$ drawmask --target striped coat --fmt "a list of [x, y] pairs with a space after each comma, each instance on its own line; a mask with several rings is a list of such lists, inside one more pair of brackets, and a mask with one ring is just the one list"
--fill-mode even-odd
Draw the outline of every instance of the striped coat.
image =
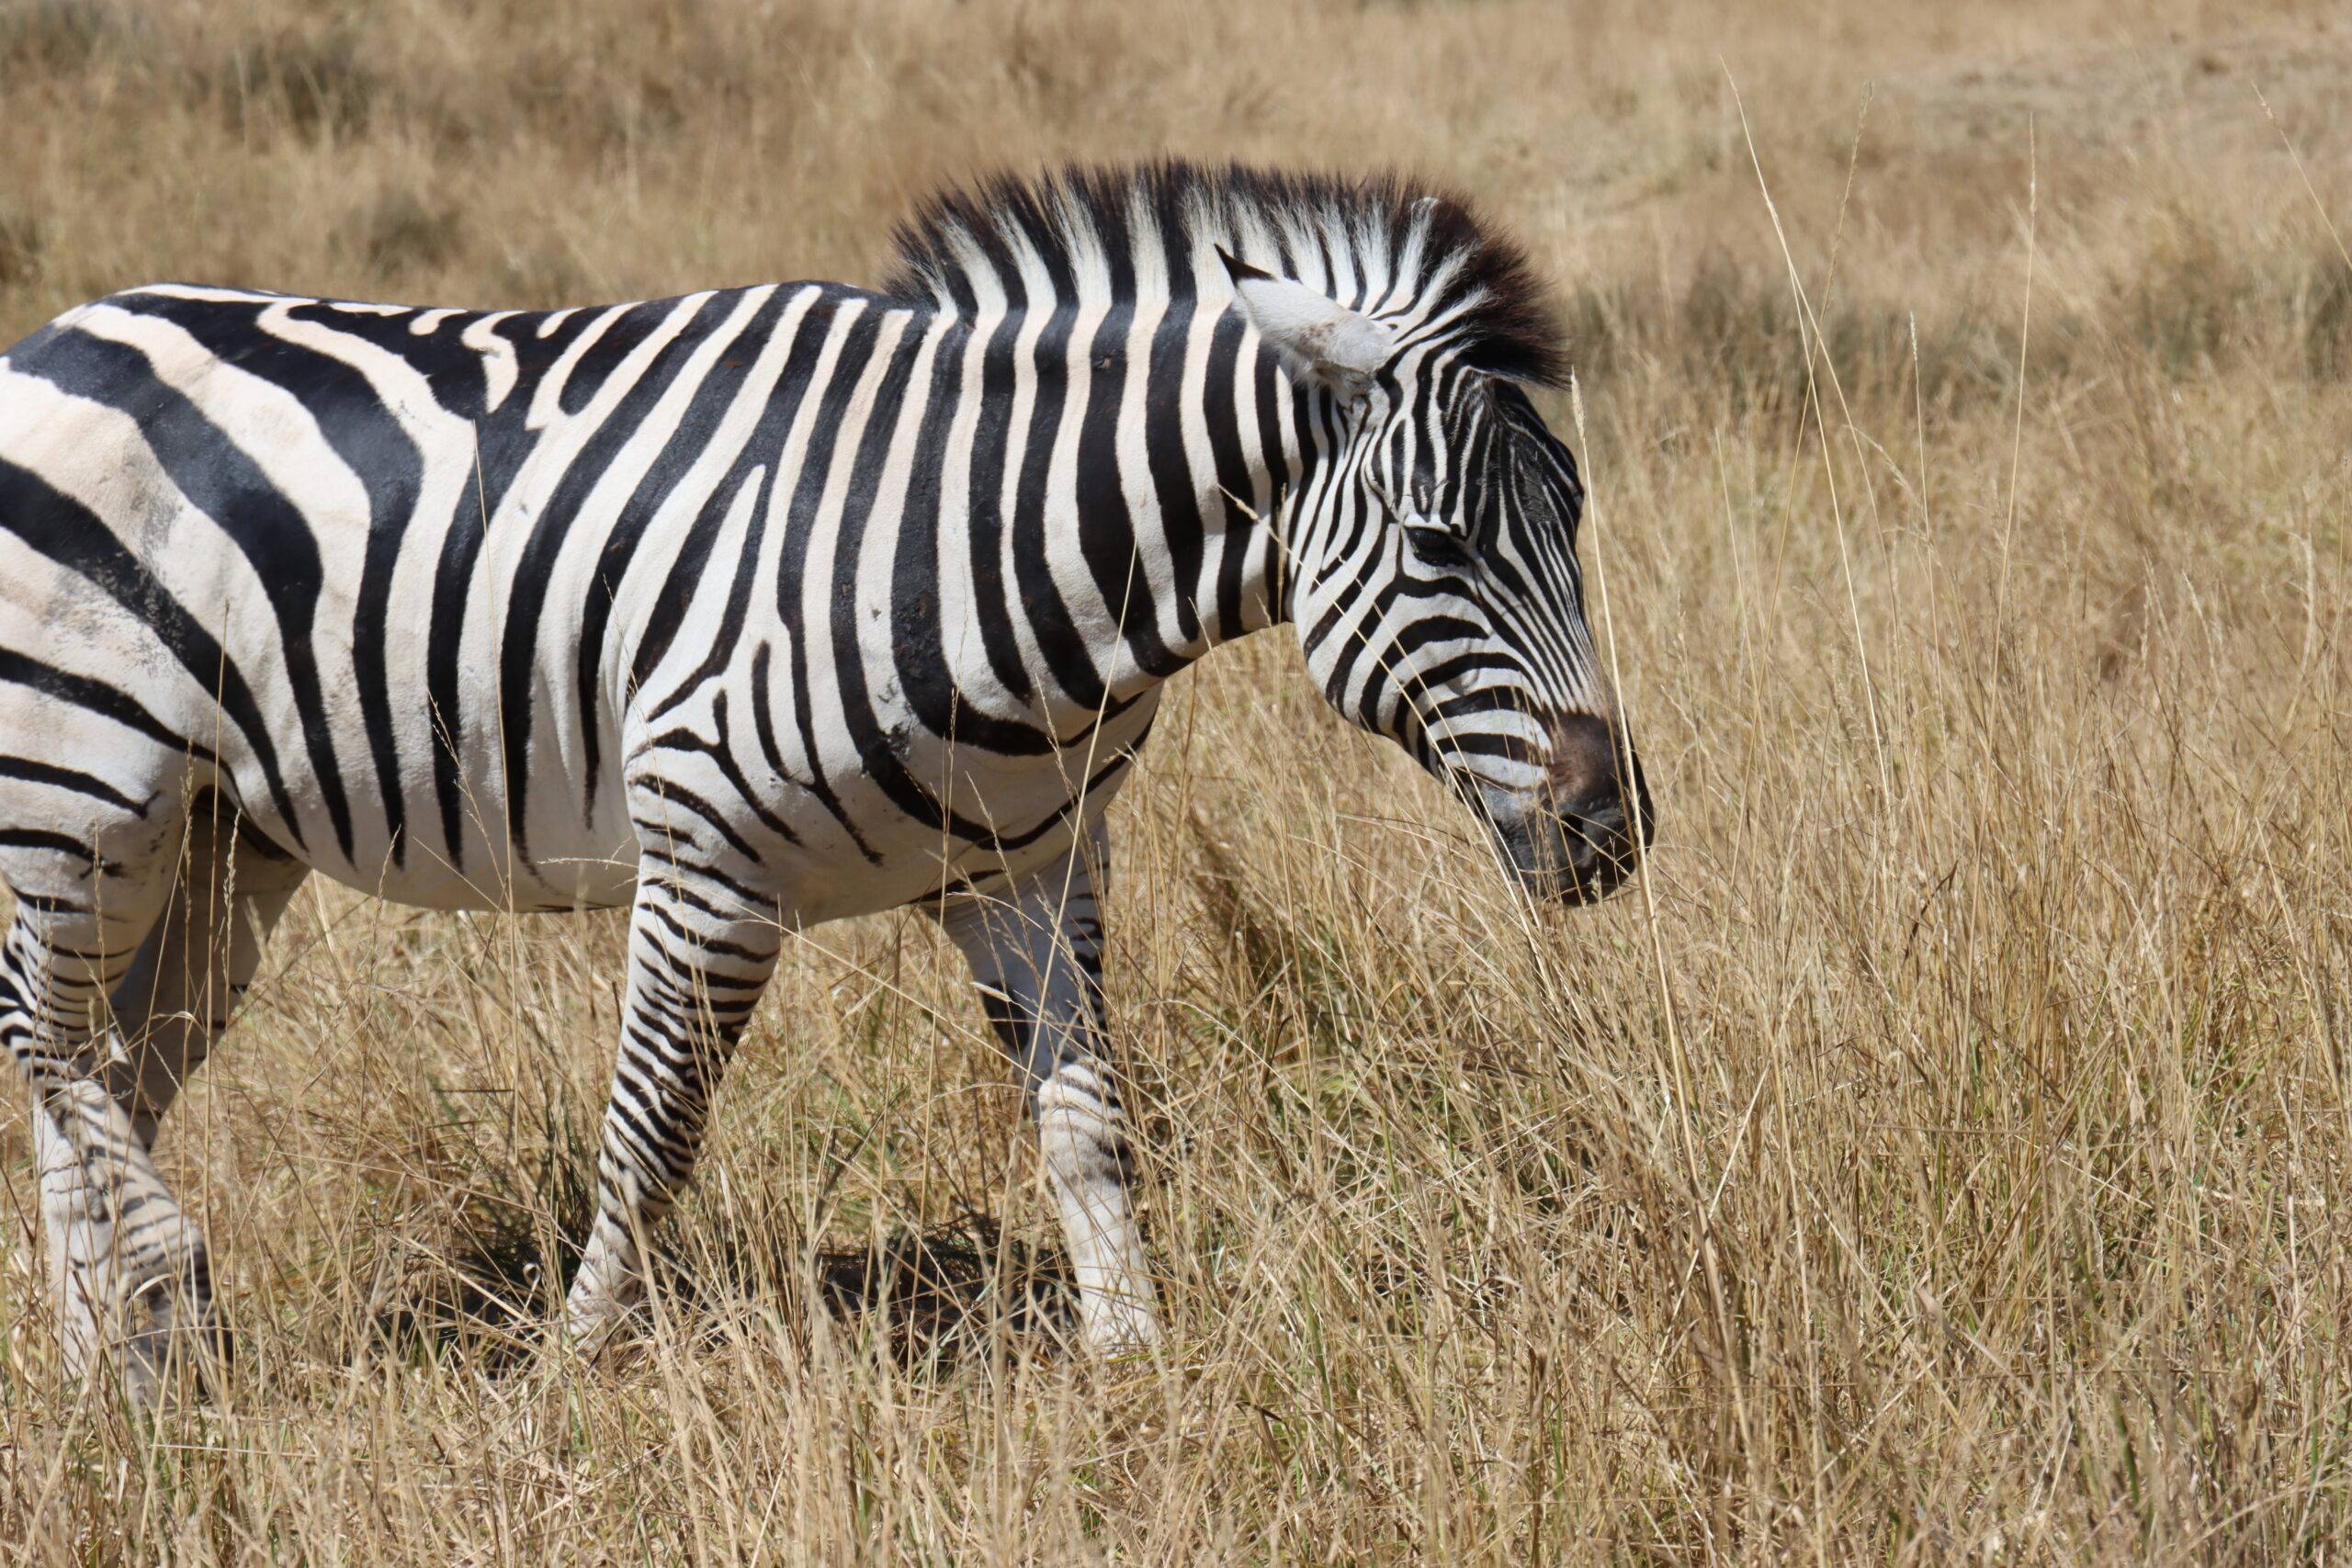
[[1094, 1344], [1136, 1347], [1158, 1332], [1115, 1092], [1100, 1050], [1100, 821], [1149, 730], [1160, 682], [1224, 639], [1287, 620], [1338, 711], [1406, 746], [1486, 817], [1505, 863], [1536, 893], [1586, 898], [1614, 885], [1647, 823], [1646, 799], [1585, 626], [1574, 546], [1579, 481], [1521, 388], [1557, 375], [1559, 347], [1524, 261], [1457, 203], [1406, 186], [1168, 165], [1001, 182], [936, 199], [901, 231], [899, 269], [879, 292], [829, 283], [758, 286], [614, 307], [523, 312], [389, 307], [182, 285], [134, 289], [71, 310], [0, 357], [0, 871], [19, 901], [0, 960], [0, 1030], [33, 1092], [54, 1284], [72, 1356], [116, 1353], [141, 1390], [212, 1320], [203, 1244], [155, 1175], [151, 1144], [179, 1085], [216, 1042], [288, 896], [311, 870], [398, 901], [443, 908], [634, 908], [626, 1018], [600, 1155], [598, 1214], [569, 1304], [574, 1334], [600, 1337], [640, 1292], [645, 1235], [692, 1169], [715, 1083], [789, 931], [907, 903], [933, 909], [970, 959], [1001, 1036], [1025, 1077]]

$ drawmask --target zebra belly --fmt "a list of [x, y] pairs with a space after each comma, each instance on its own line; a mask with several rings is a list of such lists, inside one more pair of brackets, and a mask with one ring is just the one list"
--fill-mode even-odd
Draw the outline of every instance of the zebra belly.
[[1127, 764], [1150, 721], [1153, 704], [1148, 701], [1088, 742], [1057, 755], [1015, 758], [992, 755], [968, 746], [953, 748], [934, 737], [900, 740], [892, 760], [907, 777], [925, 782], [928, 800], [947, 821], [909, 812], [904, 790], [888, 791], [870, 773], [842, 780], [835, 789], [842, 807], [859, 820], [865, 852], [789, 868], [781, 884], [786, 915], [805, 924], [894, 908], [961, 890], [994, 896], [1023, 875], [1059, 863], [1071, 846], [1089, 836], [1132, 771]]
[[412, 860], [385, 859], [375, 866], [343, 862], [334, 857], [306, 858], [315, 870], [353, 889], [406, 906], [442, 910], [545, 912], [625, 907], [631, 901], [640, 865], [634, 840], [598, 841], [582, 835], [578, 840], [534, 846], [536, 852], [527, 861], [502, 855], [479, 858], [460, 871], [429, 854]]
[[[638, 738], [628, 771], [631, 823], [659, 850], [650, 859], [716, 870], [733, 900], [758, 906], [746, 913], [798, 927], [891, 909], [956, 891], [1001, 891], [1009, 880], [1056, 862], [1090, 831], [1122, 783], [1155, 705], [1148, 697], [1062, 753], [1007, 755], [934, 736], [883, 690], [875, 692], [870, 725], [852, 727], [825, 706], [803, 729], [798, 693], [773, 677], [775, 662], [747, 657], [690, 700], [662, 714], [656, 736]], [[852, 739], [854, 729], [884, 739], [863, 749]], [[768, 723], [741, 717], [763, 705]]]

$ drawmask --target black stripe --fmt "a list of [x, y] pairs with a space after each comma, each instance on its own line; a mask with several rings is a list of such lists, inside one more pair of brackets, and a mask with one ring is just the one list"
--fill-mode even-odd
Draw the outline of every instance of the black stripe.
[[[933, 358], [929, 397], [912, 448], [919, 456], [910, 478], [893, 567], [891, 645], [900, 686], [917, 720], [937, 736], [1005, 756], [1043, 756], [1055, 750], [1051, 735], [1035, 726], [989, 714], [965, 703], [946, 657], [941, 558], [944, 463], [928, 457], [943, 451], [958, 409], [969, 333], [958, 330], [944, 333]], [[978, 599], [975, 612], [985, 629], [996, 617], [994, 598]], [[978, 512], [981, 485], [976, 469], [971, 483], [974, 513]], [[976, 558], [970, 588], [978, 594], [980, 566]]]
[[[684, 860], [669, 852], [667, 844], [650, 840], [643, 848], [645, 858], [673, 869], [679, 875], [691, 876], [713, 883], [734, 896], [748, 908], [771, 908], [776, 905], [774, 892], [753, 887], [707, 863]], [[675, 878], [664, 878], [665, 883], [674, 882]]]
[[179, 390], [163, 380], [143, 351], [82, 333], [57, 341], [36, 372], [70, 394], [100, 402], [133, 416], [154, 458], [185, 496], [235, 544], [253, 568], [277, 619], [286, 673], [312, 771], [341, 852], [348, 863], [352, 853], [351, 815], [327, 723], [312, 632], [324, 576], [321, 554], [309, 523], [245, 452]]
[[871, 848], [825, 777], [809, 699], [803, 572], [820, 500], [848, 402], [870, 356], [881, 314], [871, 308], [862, 310], [847, 326], [812, 422], [810, 437], [795, 481], [779, 556], [776, 610], [786, 627], [792, 629], [786, 646], [797, 721], [810, 774], [805, 785], [840, 825], [869, 863], [879, 864], [882, 857]]
[[[707, 823], [727, 845], [754, 865], [761, 862], [760, 852], [741, 835], [718, 807], [698, 793], [676, 781], [663, 780], [644, 792], [667, 808], [678, 808]], [[665, 820], [653, 826], [657, 840], [676, 834], [676, 823]]]
[[[585, 411], [613, 372], [628, 358], [628, 355], [666, 321], [680, 300], [674, 298], [640, 302], [622, 309], [594, 344], [568, 371], [559, 397], [559, 407], [565, 415], [576, 416]], [[609, 308], [582, 311], [589, 321], [605, 315]]]
[[213, 748], [172, 731], [130, 694], [101, 681], [62, 671], [16, 650], [0, 649], [0, 681], [18, 684], [98, 715], [150, 739], [165, 750], [217, 765], [220, 760]]
[[[256, 306], [134, 293], [117, 301], [127, 308], [174, 321], [220, 359], [273, 383], [295, 397], [318, 423], [322, 434], [364, 488], [369, 507], [368, 541], [353, 621], [351, 647], [356, 685], [395, 866], [405, 863], [405, 796], [395, 735], [387, 654], [390, 585], [422, 486], [424, 463], [417, 446], [365, 376], [345, 362], [269, 333], [258, 326]], [[345, 336], [347, 317], [326, 324]]]
[[1031, 367], [1036, 389], [1023, 441], [1009, 538], [1019, 603], [1005, 604], [1002, 614], [1025, 615], [1048, 671], [1066, 697], [1080, 708], [1099, 711], [1109, 698], [1085, 640], [1079, 633], [1051, 574], [1047, 550], [1047, 486], [1053, 449], [1057, 443], [1069, 389], [1068, 351], [1077, 307], [1069, 302], [1065, 286], [1034, 346]]
[[140, 817], [145, 814], [145, 803], [135, 802], [116, 787], [91, 774], [79, 771], [28, 759], [0, 756], [0, 776], [62, 788], [106, 802]]
[[[1130, 369], [1128, 355], [1136, 312], [1136, 271], [1125, 225], [1102, 225], [1101, 239], [1111, 303], [1096, 329], [1084, 375], [1086, 400], [1074, 458], [1080, 551], [1137, 667], [1156, 679], [1164, 679], [1185, 666], [1159, 636], [1157, 602], [1140, 559], [1140, 544], [1129, 509], [1118, 447], [1128, 376], [1149, 373], [1150, 350], [1140, 371]], [[1147, 415], [1151, 385], [1145, 381]]]
[[1118, 449], [1129, 335], [1134, 319], [1133, 277], [1114, 265], [1112, 281], [1114, 301], [1098, 325], [1080, 382], [1082, 400], [1073, 473], [1080, 554], [1131, 657], [1143, 672], [1160, 680], [1184, 667], [1159, 636], [1155, 595], [1142, 568], [1139, 540], [1126, 498]]
[[707, 757], [712, 761], [754, 818], [786, 842], [798, 843], [797, 834], [765, 804], [735, 759], [729, 738], [727, 694], [723, 690], [714, 698], [713, 716], [718, 733], [717, 740], [707, 739], [690, 728], [681, 728], [666, 731], [645, 743], [644, 751], [669, 750]]
[[[1274, 356], [1262, 349], [1253, 357], [1254, 409], [1258, 427], [1260, 457], [1270, 479], [1261, 513], [1271, 523], [1292, 480], [1283, 449], [1280, 400], [1287, 395], [1293, 399], [1293, 426], [1300, 450], [1300, 484], [1309, 483], [1313, 474], [1315, 431], [1309, 417], [1314, 399], [1302, 386], [1286, 393], [1275, 372]], [[1291, 568], [1289, 557], [1277, 537], [1269, 539], [1269, 614], [1277, 624], [1291, 618]], [[1237, 559], [1228, 569], [1231, 582], [1220, 581], [1220, 601], [1230, 592], [1238, 604], [1241, 566]], [[1232, 318], [1238, 348], [1240, 326], [1237, 316]]]
[[[538, 665], [537, 637], [555, 564], [584, 505], [628, 443], [685, 370], [695, 350], [720, 326], [729, 312], [714, 298], [704, 300], [658, 352], [575, 455], [541, 506], [509, 581], [506, 622], [499, 648], [499, 706], [508, 839], [514, 862], [529, 864], [527, 824], [532, 739], [539, 716], [533, 702]], [[673, 462], [689, 462], [692, 439], [670, 441]]]
[[971, 463], [968, 531], [971, 590], [980, 637], [991, 673], [1001, 688], [1016, 703], [1027, 702], [1032, 694], [1031, 682], [1016, 639], [1003, 575], [1007, 525], [1002, 503], [1017, 378], [1014, 352], [1029, 304], [1020, 274], [992, 228], [977, 237], [1007, 293], [1007, 307], [984, 352]]
[[[115, 868], [115, 863], [102, 859], [90, 845], [63, 833], [36, 829], [0, 828], [0, 849], [28, 849], [65, 853], [109, 871]], [[54, 955], [79, 956], [71, 950], [51, 945], [50, 950]]]
[[778, 778], [789, 783], [799, 784], [787, 768], [775, 738], [770, 674], [772, 666], [773, 646], [763, 639], [753, 653], [751, 673], [755, 734], [763, 756], [768, 766]]
[[[618, 588], [650, 524], [690, 464], [657, 464], [606, 538], [584, 604], [575, 676], [587, 784], [582, 816], [593, 814], [601, 764], [601, 743], [594, 712], [599, 700], [605, 639]], [[732, 494], [750, 468], [774, 462], [805, 391], [823, 333], [810, 330], [823, 306], [814, 301], [795, 326], [796, 335], [768, 400], [734, 468], [716, 491]], [[738, 352], [726, 356], [730, 361], [741, 355], [747, 372], [786, 308], [801, 290], [780, 288], [772, 302], [778, 315], [772, 320], [764, 309], [745, 332]], [[649, 630], [665, 650], [675, 627], [658, 604]], [[641, 681], [658, 660], [647, 661], [642, 642], [632, 663], [632, 679]], [[634, 694], [616, 694], [624, 705]]]
[[1168, 552], [1179, 635], [1187, 645], [1200, 642], [1202, 610], [1198, 597], [1206, 529], [1182, 430], [1185, 411], [1181, 401], [1190, 336], [1196, 321], [1193, 276], [1188, 240], [1180, 227], [1170, 226], [1161, 232], [1162, 264], [1170, 283], [1168, 303], [1151, 339], [1143, 386], [1144, 451]]
[[918, 334], [899, 338], [854, 450], [832, 564], [831, 633], [843, 724], [867, 776], [904, 814], [930, 831], [944, 829], [957, 837], [983, 843], [994, 842], [987, 828], [958, 817], [907, 770], [899, 750], [876, 719], [865, 671], [857, 608], [857, 576], [867, 524], [922, 343]]
[[[751, 499], [747, 525], [717, 636], [710, 642], [701, 661], [647, 712], [646, 724], [656, 723], [693, 697], [707, 682], [723, 673], [738, 649], [761, 557], [773, 474], [763, 469], [758, 472], [758, 488]], [[638, 650], [635, 678], [640, 689], [657, 669], [683, 622], [684, 613], [707, 575], [718, 531], [741, 493], [738, 490], [714, 492], [705, 509], [703, 521], [711, 524], [707, 533], [698, 526], [675, 563], [650, 617], [647, 633]]]
[[[245, 678], [222, 648], [122, 544], [98, 517], [28, 469], [0, 458], [0, 524], [37, 552], [97, 585], [158, 638], [195, 682], [211, 692], [253, 753], [278, 814], [299, 847], [303, 845], [300, 825], [283, 781], [274, 744]], [[64, 676], [56, 689], [61, 695], [98, 687]], [[108, 716], [141, 728], [119, 704]], [[102, 699], [83, 705], [106, 711]]]
[[[433, 383], [451, 412], [475, 421], [474, 482], [458, 497], [436, 565], [428, 632], [426, 698], [435, 792], [448, 863], [460, 871], [464, 866], [463, 818], [468, 803], [463, 773], [464, 694], [469, 677], [459, 666], [473, 571], [484, 543], [487, 524], [542, 434], [527, 424], [536, 389], [598, 311], [584, 311], [568, 319], [548, 340], [538, 339], [536, 327], [545, 315], [516, 316], [497, 321], [492, 332], [515, 348], [518, 379], [496, 411], [484, 412], [479, 389], [469, 404], [441, 393], [446, 373], [462, 389], [482, 377], [485, 357], [458, 342], [467, 317], [448, 322], [431, 338], [413, 341], [409, 356], [419, 365], [434, 364]], [[602, 339], [583, 351], [583, 359], [608, 366], [610, 350]]]
[[[1238, 351], [1246, 328], [1238, 311], [1223, 311], [1211, 333], [1204, 375], [1203, 413], [1223, 509], [1224, 539], [1216, 599], [1220, 636], [1236, 636], [1242, 628], [1241, 594], [1249, 545], [1259, 528], [1272, 529], [1273, 505], [1283, 487], [1279, 479], [1263, 493], [1258, 489], [1244, 454], [1238, 407]], [[1267, 441], [1263, 412], [1260, 413], [1262, 458], [1271, 471], [1279, 471], [1283, 463], [1278, 442]], [[1243, 500], [1258, 511], [1261, 522], [1253, 523], [1240, 506]], [[1271, 606], [1275, 620], [1285, 618], [1283, 605]]]

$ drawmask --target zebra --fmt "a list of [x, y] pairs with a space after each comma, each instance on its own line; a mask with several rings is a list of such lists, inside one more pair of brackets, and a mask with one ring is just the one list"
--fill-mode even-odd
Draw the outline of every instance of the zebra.
[[918, 906], [959, 948], [1023, 1084], [1092, 1353], [1142, 1352], [1159, 1341], [1159, 1302], [1129, 1194], [1134, 1160], [1103, 1037], [1103, 815], [1150, 731], [1162, 682], [1219, 643], [1287, 621], [1329, 705], [1402, 747], [1484, 819], [1506, 872], [1539, 900], [1591, 901], [1622, 883], [1655, 826], [1646, 785], [1582, 607], [1579, 473], [1529, 396], [1565, 378], [1565, 342], [1524, 252], [1458, 198], [1412, 179], [1163, 164], [997, 176], [934, 195], [901, 222], [884, 285], [773, 284], [546, 312], [390, 306], [193, 284], [139, 287], [70, 310], [0, 355], [0, 870], [16, 904], [0, 953], [0, 1032], [29, 1088], [50, 1280], [70, 1373], [112, 1366], [140, 1400], [218, 1332], [205, 1242], [156, 1173], [153, 1140], [180, 1088], [218, 1043], [295, 890], [311, 871], [394, 902], [446, 909], [631, 908], [622, 1026], [597, 1155], [594, 1217], [563, 1309], [566, 1342], [601, 1347], [646, 1292], [647, 1236], [691, 1176], [718, 1081], [787, 937], [827, 919]]

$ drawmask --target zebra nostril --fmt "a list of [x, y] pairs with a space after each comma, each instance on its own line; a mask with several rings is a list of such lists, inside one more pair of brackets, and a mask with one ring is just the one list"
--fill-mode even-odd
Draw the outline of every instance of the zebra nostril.
[[1547, 810], [1554, 822], [1558, 852], [1568, 873], [1559, 895], [1574, 903], [1602, 897], [1621, 885], [1634, 865], [1637, 840], [1646, 845], [1655, 830], [1648, 794], [1638, 759], [1625, 768], [1624, 738], [1611, 723], [1592, 715], [1571, 715], [1555, 722], [1544, 786]]
[[1625, 818], [1616, 738], [1608, 723], [1594, 716], [1579, 714], [1566, 716], [1553, 725], [1551, 755], [1546, 769], [1545, 788], [1549, 808], [1574, 830], [1577, 823], [1599, 828], [1607, 822], [1612, 834], [1622, 831]]

